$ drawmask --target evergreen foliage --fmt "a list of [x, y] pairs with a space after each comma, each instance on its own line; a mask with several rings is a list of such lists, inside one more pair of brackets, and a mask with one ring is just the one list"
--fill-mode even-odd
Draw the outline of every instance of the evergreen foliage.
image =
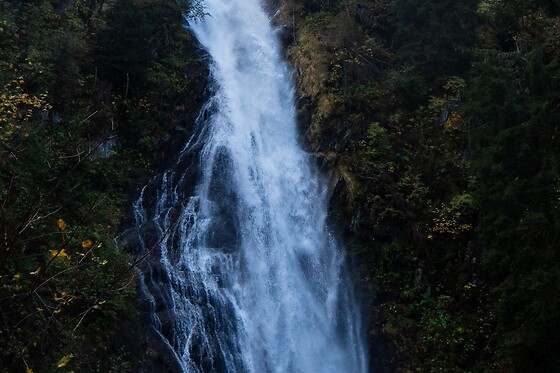
[[[362, 286], [375, 294], [370, 339], [371, 347], [388, 340], [381, 352], [394, 351], [394, 356], [375, 357], [377, 350], [372, 352], [374, 368], [410, 372], [551, 372], [558, 368], [560, 304], [558, 300], [560, 269], [558, 245], [558, 180], [559, 66], [559, 4], [555, 1], [501, 1], [365, 0], [354, 2], [307, 4], [300, 8], [287, 2], [285, 17], [299, 17], [296, 41], [288, 51], [303, 78], [298, 85], [301, 94], [310, 98], [310, 104], [302, 108], [313, 124], [306, 133], [309, 143], [337, 173], [345, 191], [334, 212], [346, 211], [347, 237], [354, 252]], [[319, 18], [324, 26], [316, 27]]]
[[81, 372], [129, 372], [138, 358], [130, 355], [129, 343], [118, 334], [122, 321], [133, 319], [135, 310], [134, 261], [117, 247], [114, 241], [133, 193], [153, 172], [160, 145], [173, 130], [195, 115], [196, 110], [188, 107], [189, 101], [196, 108], [202, 99], [193, 85], [198, 86], [206, 73], [192, 40], [183, 27], [183, 9], [173, 1], [81, 1], [36, 0], [28, 2], [6, 1], [0, 3], [0, 344], [0, 372], [46, 372], [63, 370]]

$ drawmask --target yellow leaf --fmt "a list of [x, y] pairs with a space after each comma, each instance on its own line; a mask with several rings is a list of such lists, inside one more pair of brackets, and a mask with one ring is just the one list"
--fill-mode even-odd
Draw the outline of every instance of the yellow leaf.
[[62, 291], [59, 297], [57, 293], [54, 293], [54, 299], [55, 301], [59, 301], [65, 299], [68, 295], [69, 294], [65, 291]]
[[57, 220], [57, 225], [59, 229], [63, 231], [67, 228], [67, 224], [64, 220], [60, 218], [60, 219]]
[[51, 250], [50, 249], [51, 256], [63, 259], [70, 259], [70, 257], [66, 252], [64, 249], [59, 250], [55, 249]]
[[105, 265], [109, 262], [106, 260], [104, 260], [98, 263], [102, 264], [100, 265]]
[[41, 267], [38, 267], [34, 272], [30, 272], [31, 275], [38, 275], [40, 273], [41, 269]]
[[89, 239], [82, 241], [82, 247], [85, 248], [90, 248], [93, 244], [94, 243], [90, 240]]
[[21, 273], [17, 272], [19, 273], [16, 273], [13, 277], [14, 280], [19, 280], [21, 277]]
[[62, 357], [57, 363], [57, 367], [60, 368], [61, 368], [67, 365], [69, 362], [74, 356], [73, 354], [69, 354]]
[[26, 369], [26, 373], [33, 373], [33, 370], [31, 368], [27, 367]]

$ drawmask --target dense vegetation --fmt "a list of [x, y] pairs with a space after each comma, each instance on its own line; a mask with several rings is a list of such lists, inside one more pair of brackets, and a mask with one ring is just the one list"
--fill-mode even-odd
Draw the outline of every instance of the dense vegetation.
[[[560, 366], [560, 256], [558, 243], [560, 236], [560, 3], [556, 0], [306, 0], [281, 3], [289, 55], [296, 69], [302, 124], [308, 145], [339, 178], [332, 215], [340, 215], [358, 270], [366, 312], [372, 316], [369, 337], [373, 364], [381, 371], [428, 372], [553, 372]], [[203, 98], [206, 70], [192, 38], [183, 28], [182, 12], [201, 13], [173, 0], [16, 0], [0, 2], [0, 372], [76, 371], [83, 372], [131, 371], [135, 359], [119, 326], [134, 313], [134, 260], [118, 249], [113, 241], [126, 217], [125, 209], [136, 190], [165, 159], [161, 144], [172, 135], [187, 134]]]
[[132, 362], [123, 346], [127, 344], [119, 330], [122, 321], [133, 314], [135, 300], [133, 260], [117, 248], [114, 240], [135, 190], [153, 173], [154, 165], [166, 161], [159, 151], [160, 145], [180, 125], [186, 133], [201, 99], [199, 87], [206, 74], [193, 40], [183, 27], [185, 10], [171, 0], [59, 1], [2, 1], [0, 5], [0, 372], [74, 371], [89, 372], [130, 371]]
[[347, 236], [356, 259], [364, 291], [376, 294], [366, 312], [372, 315], [370, 342], [374, 366], [388, 371], [449, 372], [493, 371], [504, 372], [552, 372], [560, 365], [560, 300], [556, 295], [560, 290], [559, 214], [560, 144], [558, 129], [560, 110], [560, 5], [557, 1], [453, 0], [402, 0], [324, 1], [285, 1], [282, 11], [292, 37], [288, 52], [295, 64], [308, 142], [338, 174], [341, 195], [335, 202], [334, 214], [342, 212], [347, 223]]

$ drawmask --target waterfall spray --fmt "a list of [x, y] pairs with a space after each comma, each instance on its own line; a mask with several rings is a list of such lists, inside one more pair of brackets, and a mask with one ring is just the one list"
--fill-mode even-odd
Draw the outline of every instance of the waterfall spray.
[[303, 372], [362, 373], [368, 370], [359, 314], [345, 264], [344, 252], [327, 227], [327, 184], [316, 168], [312, 158], [298, 143], [291, 72], [281, 57], [276, 34], [258, 0], [206, 0], [206, 19], [190, 24], [191, 29], [211, 58], [212, 96], [201, 112], [195, 133], [179, 156], [176, 164], [145, 187], [134, 206], [140, 251], [156, 247], [150, 261], [140, 270], [140, 284], [152, 308], [152, 326], [173, 353], [180, 369], [186, 372]]

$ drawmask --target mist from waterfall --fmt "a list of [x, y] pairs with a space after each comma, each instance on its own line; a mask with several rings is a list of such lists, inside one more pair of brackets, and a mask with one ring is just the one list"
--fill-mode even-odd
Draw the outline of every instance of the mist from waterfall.
[[139, 276], [141, 287], [150, 304], [153, 327], [173, 354], [181, 370], [188, 372], [362, 373], [367, 371], [367, 360], [359, 310], [353, 295], [353, 284], [346, 267], [345, 253], [327, 227], [327, 183], [318, 170], [313, 159], [298, 143], [292, 75], [281, 55], [279, 42], [269, 19], [258, 0], [205, 0], [205, 10], [209, 15], [201, 21], [192, 21], [189, 26], [211, 59], [211, 97], [200, 114], [196, 132], [185, 147], [174, 166], [147, 185], [134, 205], [140, 252], [155, 249]]

